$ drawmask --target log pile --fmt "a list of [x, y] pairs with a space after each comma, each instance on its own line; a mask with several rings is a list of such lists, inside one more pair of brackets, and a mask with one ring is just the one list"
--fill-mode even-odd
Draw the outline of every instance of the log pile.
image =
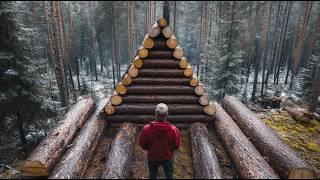
[[95, 107], [95, 101], [91, 98], [85, 98], [80, 101], [73, 106], [59, 123], [49, 134], [38, 146], [24, 163], [21, 169], [24, 176], [29, 177], [44, 177], [48, 176], [58, 162], [62, 156], [65, 150], [69, 148], [73, 141], [75, 137], [77, 132], [84, 124], [88, 118], [91, 114]]
[[256, 100], [261, 104], [262, 107], [266, 109], [267, 108], [278, 108], [279, 110], [281, 103], [281, 99], [280, 97], [272, 96], [273, 97], [269, 96], [264, 96], [266, 97], [261, 97]]
[[145, 36], [140, 47], [127, 72], [116, 86], [115, 91], [109, 102], [105, 106], [104, 111], [100, 116], [107, 121], [120, 123], [124, 122], [141, 123], [146, 123], [154, 120], [154, 110], [157, 103], [166, 103], [169, 107], [169, 115], [167, 120], [173, 122], [191, 123], [196, 122], [207, 122], [213, 120], [213, 116], [215, 111], [210, 101], [205, 89], [194, 73], [187, 59], [184, 55], [182, 46], [179, 44], [177, 39], [168, 25], [167, 20], [162, 18], [156, 22]]
[[287, 111], [289, 115], [290, 114], [291, 115], [293, 119], [299, 122], [308, 122], [312, 120], [313, 119], [318, 120], [320, 119], [318, 114], [317, 113], [313, 113], [309, 111], [306, 109], [298, 108], [288, 107], [284, 107], [283, 110]]
[[307, 163], [303, 159], [298, 156], [295, 151], [285, 144], [282, 141], [271, 128], [262, 122], [253, 112], [248, 109], [245, 105], [235, 98], [231, 96], [226, 96], [223, 100], [222, 104], [230, 116], [232, 116], [234, 120], [244, 133], [251, 141], [260, 152], [263, 156], [267, 157], [268, 161], [275, 171], [283, 178], [288, 178], [289, 174], [292, 169], [301, 168], [305, 168], [310, 169]]

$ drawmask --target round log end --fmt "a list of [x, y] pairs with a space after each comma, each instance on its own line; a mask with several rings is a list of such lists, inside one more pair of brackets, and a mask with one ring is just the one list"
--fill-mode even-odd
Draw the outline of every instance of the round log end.
[[183, 50], [179, 48], [175, 48], [173, 55], [174, 57], [180, 60], [183, 56]]
[[123, 77], [122, 84], [126, 86], [131, 84], [132, 82], [132, 78], [127, 74]]
[[202, 85], [198, 85], [195, 89], [195, 93], [200, 96], [202, 96], [204, 93], [204, 87]]
[[215, 111], [215, 106], [211, 103], [208, 104], [208, 105], [204, 107], [204, 112], [209, 115], [211, 116], [215, 114], [216, 110]]
[[162, 31], [163, 35], [167, 38], [171, 38], [173, 34], [173, 33], [170, 27], [169, 26], [165, 27]]
[[122, 97], [118, 95], [115, 95], [111, 97], [111, 104], [114, 105], [120, 105], [122, 102]]
[[116, 92], [117, 92], [122, 95], [126, 93], [126, 86], [124, 85], [120, 82], [116, 87]]
[[137, 60], [136, 58], [133, 62], [134, 67], [137, 68], [141, 68], [143, 66], [143, 62], [139, 57]]
[[187, 77], [191, 77], [193, 74], [193, 70], [190, 68], [186, 68], [184, 71], [184, 75]]
[[184, 58], [182, 58], [179, 63], [180, 68], [185, 69], [188, 67], [188, 61]]
[[199, 100], [199, 103], [204, 106], [207, 106], [210, 102], [208, 95], [202, 95]]
[[169, 38], [166, 42], [167, 46], [171, 49], [175, 49], [178, 45], [178, 44], [177, 40], [173, 38]]
[[152, 38], [148, 37], [146, 37], [143, 42], [143, 47], [149, 49], [154, 47], [154, 42]]
[[148, 32], [148, 36], [152, 38], [153, 38], [159, 35], [161, 31], [159, 26], [158, 23], [155, 23], [152, 27], [150, 31]]
[[312, 170], [308, 168], [296, 168], [289, 171], [288, 179], [317, 179], [317, 177], [316, 173]]
[[133, 66], [134, 67], [131, 67], [128, 71], [128, 75], [132, 78], [139, 76], [138, 75], [138, 69]]
[[199, 80], [196, 78], [192, 78], [190, 81], [190, 85], [194, 87], [198, 85], [199, 84]]
[[106, 105], [105, 109], [105, 113], [109, 115], [114, 114], [115, 110], [115, 109], [111, 104], [107, 104], [109, 105]]
[[161, 20], [160, 18], [158, 22], [160, 27], [166, 27], [168, 25], [168, 21], [164, 18], [161, 18]]
[[50, 174], [48, 174], [48, 170], [45, 166], [45, 165], [38, 161], [25, 161], [21, 168], [22, 173], [24, 177], [46, 177]]
[[145, 48], [141, 48], [138, 52], [139, 57], [142, 58], [146, 58], [148, 55], [148, 50]]

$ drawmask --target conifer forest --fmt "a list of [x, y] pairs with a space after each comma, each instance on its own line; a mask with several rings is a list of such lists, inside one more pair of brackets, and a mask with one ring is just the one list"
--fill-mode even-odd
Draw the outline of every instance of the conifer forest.
[[[0, 1], [0, 179], [25, 178], [71, 178], [142, 179], [149, 178], [147, 154], [138, 144], [141, 128], [155, 120], [155, 106], [160, 103], [167, 104], [169, 113], [166, 119], [180, 130], [181, 146], [174, 154], [173, 177], [179, 179], [199, 178], [203, 179], [222, 178], [235, 179], [304, 178], [315, 179], [320, 178], [320, 2], [316, 1]], [[157, 178], [164, 178], [164, 171], [161, 167]]]

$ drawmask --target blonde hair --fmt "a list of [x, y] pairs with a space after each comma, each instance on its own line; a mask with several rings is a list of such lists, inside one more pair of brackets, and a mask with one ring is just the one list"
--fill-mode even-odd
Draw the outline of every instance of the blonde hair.
[[161, 120], [165, 120], [167, 115], [168, 115], [168, 106], [166, 104], [162, 103], [158, 104], [157, 105], [155, 111], [156, 116], [156, 120], [158, 120], [158, 117], [161, 117]]

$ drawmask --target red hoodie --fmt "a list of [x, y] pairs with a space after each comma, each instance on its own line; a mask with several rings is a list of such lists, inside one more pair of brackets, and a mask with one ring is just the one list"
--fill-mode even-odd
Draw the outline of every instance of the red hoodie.
[[140, 145], [144, 150], [148, 150], [148, 159], [153, 160], [161, 161], [164, 160], [169, 160], [173, 159], [174, 154], [174, 150], [177, 150], [180, 146], [181, 140], [180, 136], [179, 131], [175, 126], [170, 123], [166, 121], [162, 122], [154, 121], [149, 124], [144, 126], [141, 132], [140, 137], [139, 143]]

